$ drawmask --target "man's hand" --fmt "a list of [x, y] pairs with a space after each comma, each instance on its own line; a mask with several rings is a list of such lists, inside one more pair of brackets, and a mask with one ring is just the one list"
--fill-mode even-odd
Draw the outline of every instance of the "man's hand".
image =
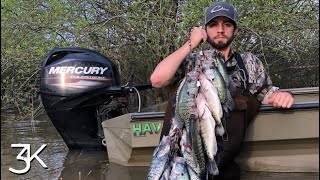
[[207, 39], [207, 34], [205, 30], [200, 26], [201, 27], [194, 27], [191, 32], [189, 39], [191, 43], [191, 49], [197, 48], [196, 47], [200, 44], [202, 43], [200, 42], [205, 42]]
[[292, 95], [288, 92], [275, 91], [267, 101], [267, 103], [275, 107], [282, 108], [290, 108], [292, 105], [294, 101], [294, 99]]

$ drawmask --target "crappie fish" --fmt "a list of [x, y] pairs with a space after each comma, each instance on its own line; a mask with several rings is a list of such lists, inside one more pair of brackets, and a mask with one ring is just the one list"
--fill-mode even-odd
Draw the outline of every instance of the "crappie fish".
[[[204, 72], [209, 80], [215, 77], [215, 78], [212, 83], [213, 83], [216, 88], [217, 88], [219, 97], [222, 104], [223, 110], [227, 113], [234, 108], [234, 104], [230, 90], [230, 88], [232, 92], [235, 92], [235, 88], [231, 80], [229, 79], [231, 78], [228, 73], [224, 61], [223, 63], [223, 58], [218, 51], [209, 52], [209, 53], [206, 61], [202, 62], [203, 68], [204, 68]], [[211, 69], [207, 67], [211, 67], [211, 61], [214, 67]]]
[[200, 126], [199, 118], [195, 119], [190, 122], [190, 132], [192, 132], [192, 134], [190, 134], [192, 138], [190, 142], [191, 142], [191, 147], [194, 153], [195, 157], [199, 164], [200, 168], [202, 174], [204, 174], [206, 169], [206, 162], [203, 148], [202, 144], [203, 144], [200, 133], [201, 133]]
[[189, 141], [187, 139], [187, 133], [185, 129], [183, 129], [183, 131], [182, 136], [180, 141], [181, 153], [185, 160], [190, 179], [195, 180], [200, 180], [201, 173], [200, 166], [197, 160], [195, 159], [194, 158], [193, 151], [189, 143], [188, 143]]
[[150, 166], [148, 172], [147, 179], [150, 180], [159, 180], [162, 175], [164, 171], [170, 164], [170, 160], [171, 144], [171, 140], [169, 136], [163, 136], [163, 137], [161, 140], [161, 141], [154, 151]]
[[186, 168], [186, 162], [184, 158], [182, 157], [176, 156], [174, 159], [174, 161], [171, 172], [170, 176], [170, 180], [189, 180], [189, 176]]
[[181, 83], [177, 91], [175, 114], [176, 114], [178, 119], [179, 119], [183, 122], [188, 134], [189, 138], [190, 141], [194, 141], [192, 134], [196, 133], [195, 132], [195, 129], [190, 129], [190, 122], [191, 122], [196, 120], [198, 116], [196, 108], [196, 103], [195, 98], [199, 88], [198, 87], [197, 85], [199, 73], [196, 71], [190, 71], [186, 76]]
[[170, 154], [175, 154], [179, 149], [179, 140], [181, 137], [182, 136], [183, 122], [181, 122], [175, 115], [171, 120], [171, 126], [169, 131], [169, 135], [171, 138], [171, 147], [172, 153]]
[[211, 114], [210, 110], [209, 110], [207, 102], [203, 94], [201, 93], [199, 93], [196, 99], [197, 103], [197, 107], [199, 112], [200, 121], [201, 133], [203, 135], [205, 144], [208, 147], [210, 147], [208, 156], [211, 158], [217, 153], [217, 144], [215, 134], [215, 121]]
[[215, 51], [213, 51], [210, 60], [211, 58], [214, 63], [214, 64], [218, 69], [223, 78], [223, 81], [224, 79], [226, 85], [229, 86], [229, 76], [225, 65], [223, 61], [223, 57], [221, 56], [219, 52]]
[[201, 171], [205, 171], [205, 161], [203, 152], [199, 126], [198, 123], [198, 112], [196, 106], [196, 97], [199, 88], [197, 87], [199, 72], [193, 70], [187, 74], [184, 83], [180, 89], [179, 89], [177, 94], [179, 94], [177, 99], [176, 114], [178, 114], [181, 121], [183, 121], [187, 132], [189, 143], [193, 150], [193, 152], [200, 166]]
[[216, 175], [219, 173], [217, 165], [215, 161], [214, 157], [216, 154], [218, 149], [217, 144], [215, 133], [215, 121], [211, 114], [210, 110], [209, 110], [205, 97], [201, 94], [203, 93], [199, 93], [196, 98], [197, 106], [199, 113], [201, 134], [208, 159], [207, 166], [207, 171], [211, 174]]
[[178, 130], [182, 130], [183, 126], [183, 122], [176, 116], [175, 116], [171, 119], [171, 123], [170, 132], [173, 131], [173, 132]]
[[199, 77], [200, 83], [200, 91], [204, 96], [207, 101], [210, 111], [215, 120], [218, 125], [221, 124], [221, 119], [223, 115], [222, 107], [219, 99], [217, 90], [209, 81], [203, 73], [200, 73]]
[[187, 165], [187, 170], [190, 180], [200, 180], [204, 178], [200, 178], [203, 177], [205, 176], [203, 175], [200, 176], [202, 177], [199, 177], [199, 175], [197, 175], [195, 171], [194, 172], [192, 168], [189, 168], [191, 167]]
[[182, 134], [183, 122], [176, 116], [175, 116], [171, 118], [171, 124], [169, 132], [169, 136], [175, 138], [180, 138]]
[[218, 91], [218, 96], [220, 100], [221, 103], [223, 103], [226, 101], [227, 95], [227, 88], [226, 83], [223, 78], [217, 67], [214, 65], [213, 61], [207, 60], [203, 61], [202, 62], [202, 70], [208, 79]]

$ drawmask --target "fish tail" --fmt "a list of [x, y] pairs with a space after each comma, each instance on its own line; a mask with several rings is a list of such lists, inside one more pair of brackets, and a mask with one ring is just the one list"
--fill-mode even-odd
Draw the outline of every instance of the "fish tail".
[[223, 136], [225, 132], [225, 128], [224, 128], [223, 124], [219, 124], [215, 126], [215, 130], [216, 134], [220, 135], [218, 136]]
[[206, 173], [204, 172], [202, 172], [199, 176], [200, 179], [206, 179], [208, 177]]
[[216, 163], [215, 160], [209, 160], [206, 166], [207, 170], [208, 173], [214, 175], [218, 175], [219, 173], [219, 171]]

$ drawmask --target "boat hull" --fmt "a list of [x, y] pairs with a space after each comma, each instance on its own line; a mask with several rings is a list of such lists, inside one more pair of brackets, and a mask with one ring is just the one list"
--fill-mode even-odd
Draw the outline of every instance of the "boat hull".
[[[266, 105], [262, 106], [260, 112], [249, 126], [245, 138], [240, 154], [236, 159], [243, 170], [252, 171], [291, 172], [319, 172], [319, 110], [318, 91], [314, 91], [308, 90], [309, 94], [306, 92], [295, 93], [295, 103], [291, 109], [282, 110]], [[153, 151], [160, 141], [160, 132], [157, 128], [159, 124], [162, 126], [164, 111], [160, 112], [145, 112], [128, 114], [111, 119], [102, 123], [104, 129], [105, 139], [105, 145], [108, 150], [109, 162], [127, 166], [149, 166], [152, 158]]]

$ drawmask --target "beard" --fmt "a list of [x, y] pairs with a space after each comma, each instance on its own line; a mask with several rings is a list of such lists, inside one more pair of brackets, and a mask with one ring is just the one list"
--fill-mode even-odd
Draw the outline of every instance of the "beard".
[[229, 38], [227, 38], [227, 42], [223, 43], [225, 42], [220, 42], [216, 43], [211, 39], [209, 37], [207, 38], [207, 42], [214, 48], [218, 50], [222, 50], [229, 46], [233, 40], [234, 39], [234, 35], [233, 35]]

